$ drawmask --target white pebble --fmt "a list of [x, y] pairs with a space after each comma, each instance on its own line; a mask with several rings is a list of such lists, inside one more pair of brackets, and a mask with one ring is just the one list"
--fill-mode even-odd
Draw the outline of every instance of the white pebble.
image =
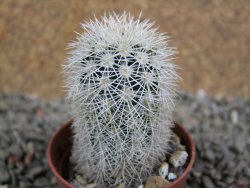
[[176, 174], [175, 174], [171, 172], [168, 174], [168, 180], [173, 180], [177, 178]]
[[202, 89], [200, 89], [198, 90], [196, 95], [198, 100], [200, 101], [204, 101], [204, 100], [206, 97], [206, 92]]
[[0, 188], [8, 188], [8, 185], [0, 185]]
[[84, 186], [85, 185], [87, 184], [87, 180], [82, 176], [80, 175], [76, 175], [76, 179], [80, 184]]
[[238, 111], [234, 110], [231, 112], [231, 119], [233, 124], [237, 124], [239, 121], [239, 115]]
[[144, 188], [144, 186], [143, 185], [139, 185], [139, 187], [137, 188]]
[[166, 179], [165, 178], [167, 175], [169, 171], [169, 164], [165, 162], [163, 162], [160, 167], [159, 170], [159, 174], [162, 178]]
[[169, 160], [169, 161], [173, 166], [177, 168], [178, 167], [183, 166], [185, 164], [188, 157], [188, 153], [185, 151], [175, 151], [171, 156]]

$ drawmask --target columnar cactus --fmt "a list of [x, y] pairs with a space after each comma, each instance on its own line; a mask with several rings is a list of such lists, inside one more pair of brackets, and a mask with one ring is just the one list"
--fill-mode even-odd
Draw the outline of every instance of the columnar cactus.
[[176, 68], [172, 62], [172, 56], [175, 52], [174, 48], [167, 46], [168, 37], [152, 28], [153, 24], [146, 20], [135, 19], [129, 14], [118, 15], [114, 13], [81, 25], [85, 32], [78, 35], [77, 40], [70, 44], [71, 51], [64, 71], [67, 78], [68, 97], [72, 103], [74, 120], [73, 127], [74, 136], [71, 160], [75, 165], [75, 169], [91, 181], [106, 184], [110, 187], [123, 183], [127, 186], [138, 185], [153, 172], [153, 168], [164, 160], [169, 147], [169, 140], [171, 132], [171, 113], [174, 106], [176, 80], [180, 77], [176, 74]]

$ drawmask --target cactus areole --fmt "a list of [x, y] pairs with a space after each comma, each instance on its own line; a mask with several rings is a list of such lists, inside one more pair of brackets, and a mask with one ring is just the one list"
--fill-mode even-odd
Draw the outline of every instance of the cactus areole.
[[156, 29], [152, 28], [153, 24], [147, 20], [136, 19], [126, 13], [119, 15], [114, 13], [103, 16], [100, 20], [96, 19], [82, 24], [83, 31], [74, 42], [70, 43], [70, 53], [67, 63], [64, 67], [64, 71], [66, 78], [66, 85], [68, 89], [68, 98], [72, 106], [74, 121], [72, 128], [74, 134], [71, 161], [76, 171], [92, 181], [107, 185], [112, 187], [122, 183], [128, 187], [140, 185], [152, 172], [154, 168], [164, 160], [169, 148], [169, 140], [172, 126], [171, 115], [174, 105], [176, 82], [179, 78], [176, 72], [176, 67], [172, 62], [172, 55], [176, 53], [174, 47], [169, 47], [167, 42], [168, 38], [165, 34], [159, 33]]

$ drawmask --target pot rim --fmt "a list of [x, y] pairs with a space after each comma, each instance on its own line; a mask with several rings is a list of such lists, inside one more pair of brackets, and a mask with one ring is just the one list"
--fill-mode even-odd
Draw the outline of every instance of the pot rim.
[[196, 152], [195, 143], [191, 135], [187, 130], [186, 128], [185, 128], [175, 121], [174, 122], [174, 127], [176, 126], [183, 132], [184, 132], [187, 137], [187, 141], [190, 142], [185, 144], [191, 146], [190, 151], [191, 151], [189, 155], [190, 155], [190, 159], [187, 166], [184, 171], [175, 181], [171, 182], [172, 183], [163, 187], [166, 188], [174, 188], [178, 183], [182, 181], [186, 178], [187, 178], [188, 173], [190, 172], [194, 163], [196, 156]]
[[51, 157], [52, 156], [51, 152], [52, 150], [52, 146], [55, 141], [57, 138], [58, 137], [59, 137], [62, 130], [66, 128], [64, 127], [70, 126], [73, 122], [72, 118], [71, 120], [70, 120], [58, 129], [56, 131], [49, 143], [48, 147], [47, 152], [48, 163], [53, 173], [56, 177], [58, 179], [62, 182], [67, 186], [70, 188], [75, 188], [72, 184], [63, 178], [61, 174], [57, 171]]
[[[178, 127], [179, 130], [184, 133], [187, 137], [187, 141], [185, 145], [190, 145], [190, 159], [187, 166], [182, 174], [176, 180], [165, 186], [163, 187], [166, 188], [174, 188], [177, 184], [185, 179], [190, 171], [194, 163], [196, 157], [196, 153], [195, 144], [193, 140], [191, 135], [185, 128], [175, 121], [174, 122], [174, 127]], [[52, 138], [49, 142], [47, 151], [47, 155], [48, 163], [53, 173], [56, 177], [56, 179], [60, 180], [64, 184], [70, 188], [75, 188], [71, 183], [64, 179], [60, 173], [57, 170], [52, 160], [52, 146], [55, 141], [60, 135], [61, 131], [67, 127], [67, 126], [71, 126], [73, 122], [73, 118], [66, 123], [61, 126], [52, 137]]]

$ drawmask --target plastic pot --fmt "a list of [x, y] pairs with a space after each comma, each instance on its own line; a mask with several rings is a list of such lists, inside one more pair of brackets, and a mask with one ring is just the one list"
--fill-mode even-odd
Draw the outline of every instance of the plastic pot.
[[[66, 180], [68, 166], [69, 164], [69, 159], [72, 143], [72, 136], [71, 127], [73, 120], [71, 120], [65, 124], [55, 133], [50, 142], [48, 146], [47, 155], [48, 159], [48, 163], [52, 171], [56, 178], [58, 184], [60, 188], [76, 188]], [[182, 188], [186, 181], [188, 175], [191, 169], [195, 159], [195, 145], [192, 139], [190, 134], [181, 126], [176, 122], [173, 130], [181, 139], [182, 144], [186, 146], [189, 156], [188, 160], [188, 164], [185, 170], [181, 176], [169, 185], [164, 186], [164, 188]]]

